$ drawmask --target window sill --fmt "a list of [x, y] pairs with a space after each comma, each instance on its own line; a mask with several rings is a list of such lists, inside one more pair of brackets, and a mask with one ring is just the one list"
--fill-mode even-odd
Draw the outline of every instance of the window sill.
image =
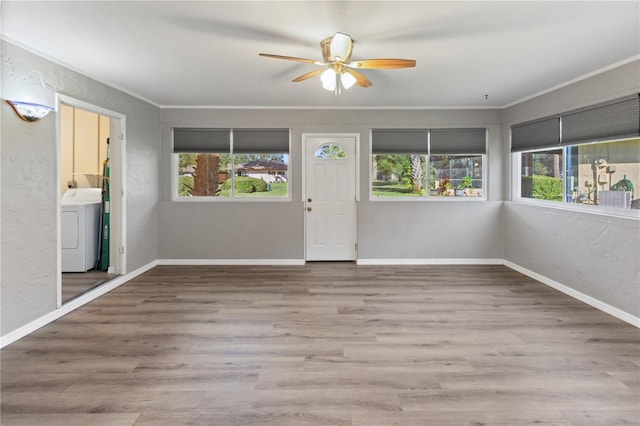
[[260, 203], [277, 203], [288, 202], [292, 201], [291, 197], [237, 197], [232, 198], [230, 197], [173, 197], [172, 201], [178, 203], [245, 203], [249, 202]]
[[640, 210], [634, 209], [623, 209], [590, 205], [575, 204], [549, 201], [523, 198], [519, 197], [514, 197], [511, 202], [522, 204], [554, 209], [561, 210], [571, 211], [602, 216], [622, 218], [640, 220]]
[[377, 202], [446, 202], [483, 202], [487, 201], [487, 197], [439, 197], [435, 196], [425, 197], [401, 197], [397, 196], [393, 197], [380, 197], [370, 196], [368, 201]]

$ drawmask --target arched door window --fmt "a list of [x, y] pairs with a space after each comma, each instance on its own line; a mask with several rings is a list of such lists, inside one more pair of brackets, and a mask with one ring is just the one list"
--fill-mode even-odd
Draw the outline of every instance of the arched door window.
[[332, 160], [337, 159], [346, 159], [347, 157], [346, 153], [340, 145], [332, 143], [328, 143], [321, 146], [317, 149], [314, 155], [314, 159], [328, 159]]

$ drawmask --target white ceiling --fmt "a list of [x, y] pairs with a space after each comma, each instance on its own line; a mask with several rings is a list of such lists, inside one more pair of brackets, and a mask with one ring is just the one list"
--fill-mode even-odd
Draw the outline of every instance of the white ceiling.
[[[162, 106], [299, 107], [502, 107], [615, 64], [640, 56], [640, 1], [536, 1], [532, 2], [440, 1], [195, 1], [111, 1], [35, 2], [2, 0], [2, 37], [89, 76]], [[355, 86], [339, 97], [323, 89], [318, 78], [292, 84], [291, 79], [314, 69], [315, 65], [259, 57], [258, 52], [322, 59], [319, 41], [339, 31], [350, 34], [356, 42], [352, 59], [391, 58], [417, 59], [417, 68], [394, 70], [363, 70], [374, 85], [366, 89]]]

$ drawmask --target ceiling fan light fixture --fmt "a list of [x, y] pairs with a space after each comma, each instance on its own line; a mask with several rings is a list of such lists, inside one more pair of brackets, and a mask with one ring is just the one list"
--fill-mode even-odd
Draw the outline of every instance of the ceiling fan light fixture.
[[331, 41], [330, 47], [330, 51], [331, 55], [334, 60], [342, 62], [346, 62], [350, 59], [353, 47], [353, 41], [349, 35], [337, 32], [333, 37]]
[[363, 88], [371, 87], [372, 83], [365, 75], [354, 69], [394, 69], [415, 67], [417, 61], [410, 59], [398, 59], [388, 58], [368, 59], [353, 61], [351, 59], [354, 43], [349, 35], [337, 32], [334, 36], [323, 39], [320, 44], [323, 58], [323, 62], [311, 59], [263, 53], [258, 55], [273, 58], [313, 64], [325, 67], [304, 74], [295, 78], [291, 82], [300, 82], [320, 75], [323, 88], [333, 92], [337, 96], [355, 84]]
[[356, 82], [356, 78], [352, 75], [349, 73], [344, 72], [342, 73], [341, 74], [341, 83], [344, 88], [344, 89], [348, 89], [353, 86]]
[[325, 70], [321, 75], [322, 87], [327, 90], [331, 91], [335, 91], [336, 87], [336, 71], [331, 68]]

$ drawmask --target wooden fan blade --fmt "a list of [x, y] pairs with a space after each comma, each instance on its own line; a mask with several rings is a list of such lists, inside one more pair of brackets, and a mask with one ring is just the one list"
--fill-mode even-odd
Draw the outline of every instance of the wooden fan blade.
[[367, 77], [360, 73], [356, 71], [349, 69], [344, 69], [344, 72], [346, 72], [352, 75], [356, 80], [356, 84], [357, 84], [361, 87], [366, 88], [372, 86], [371, 82]]
[[415, 67], [417, 61], [406, 59], [388, 59], [373, 59], [357, 60], [351, 62], [345, 65], [350, 68], [369, 69], [391, 69], [406, 68]]
[[300, 82], [311, 78], [321, 74], [326, 70], [324, 69], [317, 69], [319, 70], [312, 71], [302, 75], [291, 81], [293, 82]]
[[324, 63], [322, 62], [311, 59], [302, 58], [287, 56], [278, 55], [263, 53], [259, 53], [259, 56], [261, 56], [278, 59], [288, 60], [300, 62], [311, 63], [319, 65], [324, 65]]

